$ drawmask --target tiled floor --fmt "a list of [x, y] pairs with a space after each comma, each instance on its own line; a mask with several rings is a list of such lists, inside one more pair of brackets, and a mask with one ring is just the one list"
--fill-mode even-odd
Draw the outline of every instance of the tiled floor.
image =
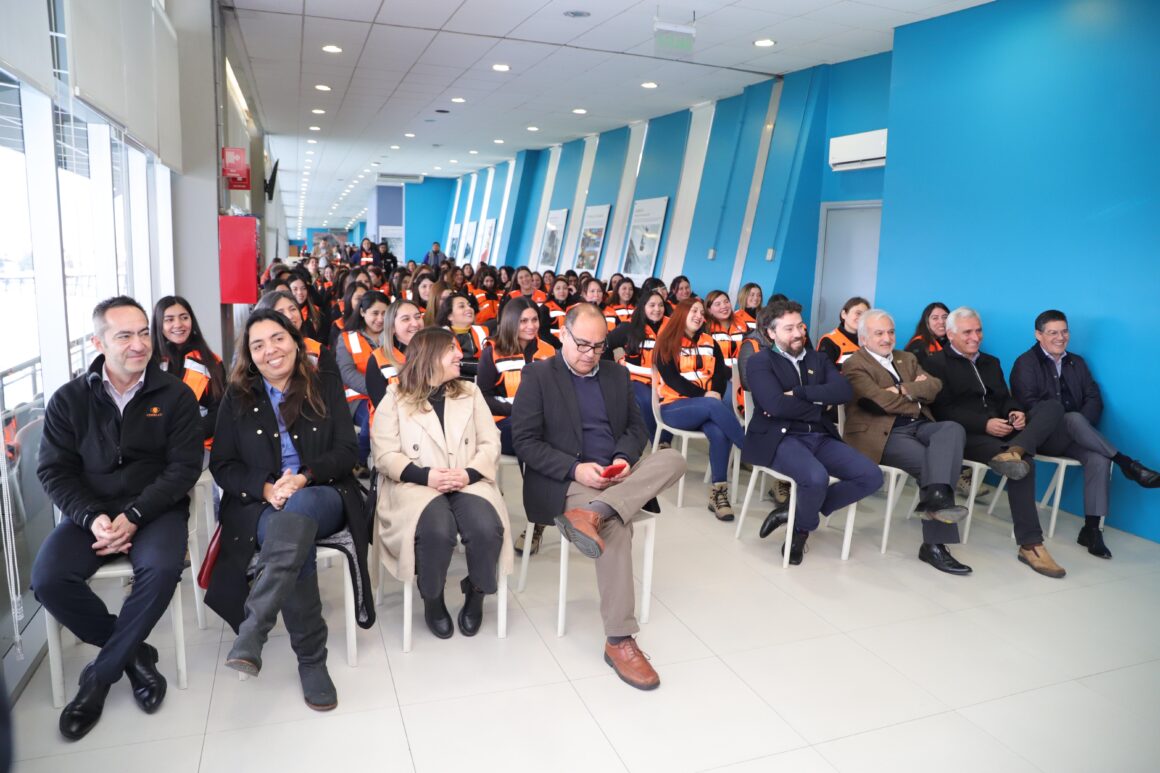
[[[781, 539], [755, 537], [768, 501], [752, 512], [741, 541], [707, 512], [699, 474], [692, 474], [685, 508], [677, 510], [671, 493], [658, 523], [652, 618], [638, 638], [662, 677], [660, 690], [642, 694], [621, 683], [601, 660], [602, 634], [592, 565], [572, 553], [567, 636], [556, 638], [558, 535], [550, 531], [543, 552], [532, 561], [526, 593], [510, 592], [508, 637], [497, 639], [493, 598], [480, 636], [439, 641], [426, 631], [417, 602], [413, 651], [401, 653], [401, 585], [390, 583], [376, 627], [358, 633], [359, 666], [345, 663], [339, 565], [321, 573], [331, 635], [331, 672], [340, 692], [340, 707], [327, 715], [314, 714], [302, 703], [292, 654], [280, 626], [267, 648], [262, 676], [242, 683], [222, 663], [231, 635], [213, 614], [208, 630], [196, 629], [189, 580], [183, 584], [190, 677], [184, 692], [173, 685], [173, 641], [165, 620], [154, 637], [172, 686], [161, 712], [148, 718], [137, 710], [123, 681], [113, 689], [101, 724], [83, 741], [68, 745], [57, 734], [46, 663], [42, 663], [15, 707], [16, 771], [152, 771], [216, 773], [319, 770], [512, 771], [905, 771], [1160, 771], [1160, 546], [1110, 529], [1106, 537], [1116, 559], [1101, 562], [1073, 543], [1079, 520], [1063, 515], [1051, 551], [1070, 573], [1063, 581], [1039, 577], [1016, 561], [1004, 501], [989, 518], [980, 507], [968, 544], [953, 551], [976, 570], [968, 579], [943, 575], [916, 561], [920, 524], [896, 514], [888, 552], [879, 554], [884, 495], [860, 503], [850, 561], [840, 562], [842, 515], [812, 538], [804, 565], [783, 571], [777, 552]], [[91, 647], [66, 646], [66, 680], [70, 697]], [[463, 557], [455, 556], [448, 588], [449, 606], [456, 612]], [[509, 491], [514, 527], [524, 527], [518, 491]], [[115, 603], [122, 590], [111, 584], [101, 590]], [[705, 455], [695, 453], [692, 468], [702, 471]]]

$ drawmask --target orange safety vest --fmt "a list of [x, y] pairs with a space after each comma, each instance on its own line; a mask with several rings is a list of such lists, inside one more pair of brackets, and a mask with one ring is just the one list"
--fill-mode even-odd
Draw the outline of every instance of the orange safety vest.
[[837, 362], [839, 366], [857, 351], [859, 347], [857, 343], [850, 340], [838, 327], [832, 331], [822, 336], [819, 341], [819, 348], [821, 341], [828, 340], [839, 348], [839, 356]]
[[549, 319], [549, 326], [551, 333], [559, 339], [559, 335], [563, 328], [567, 310], [561, 307], [557, 301], [553, 299], [548, 301], [544, 304], [547, 310]]
[[[538, 305], [541, 305], [547, 302], [548, 296], [543, 290], [534, 290], [531, 296], [531, 300]], [[518, 290], [509, 291], [509, 299], [523, 297], [522, 291]]]
[[605, 306], [602, 311], [604, 317], [607, 325], [608, 331], [611, 332], [619, 324], [620, 320], [613, 306]]
[[[481, 355], [484, 346], [488, 339], [487, 329], [483, 326], [479, 325], [472, 325], [468, 330], [472, 337], [474, 344], [477, 357]], [[462, 346], [459, 342], [458, 336], [453, 329], [452, 331], [455, 343], [457, 349], [463, 354]]]
[[[932, 340], [926, 347], [927, 353], [932, 354], [943, 350], [941, 343], [937, 340]], [[922, 341], [921, 336], [916, 335], [908, 342], [907, 346], [908, 346], [916, 341]]]
[[[398, 368], [391, 364], [386, 355], [385, 351], [381, 347], [373, 350], [372, 355], [376, 365], [384, 377], [388, 386], [397, 383], [399, 379], [399, 373]], [[395, 348], [393, 352], [394, 359], [399, 362], [400, 368], [405, 362], [406, 358], [404, 353]]]
[[744, 324], [747, 328], [749, 332], [756, 328], [756, 318], [743, 309], [737, 309], [734, 313], [734, 320]]
[[717, 343], [725, 359], [726, 367], [732, 368], [740, 351], [740, 343], [748, 331], [747, 327], [744, 322], [735, 317], [733, 322], [727, 328], [715, 320], [709, 320], [707, 325], [709, 333]]
[[631, 380], [647, 385], [651, 385], [651, 372], [653, 365], [653, 358], [656, 341], [655, 333], [646, 323], [645, 328], [646, 339], [640, 343], [640, 351], [634, 355], [626, 354], [620, 358], [620, 363], [629, 371]]
[[[493, 359], [497, 372], [497, 379], [495, 383], [496, 399], [509, 404], [513, 402], [522, 378], [522, 369], [528, 364], [523, 351], [513, 355], [497, 355], [492, 347]], [[532, 356], [531, 362], [550, 358], [555, 355], [556, 351], [551, 345], [540, 339], [536, 339], [537, 347]], [[493, 415], [493, 419], [497, 422], [509, 417]]]
[[[695, 342], [684, 336], [678, 363], [678, 367], [682, 377], [708, 391], [711, 387], [715, 370], [717, 366], [712, 337], [706, 333], [699, 333]], [[673, 389], [662, 379], [660, 384], [659, 395], [662, 404], [666, 404], [686, 397]]]
[[498, 314], [499, 304], [498, 298], [489, 298], [486, 291], [480, 290], [473, 292], [479, 308], [476, 317], [476, 322], [486, 322], [496, 318]]
[[616, 316], [620, 323], [629, 323], [635, 310], [635, 306], [622, 304], [610, 304], [605, 310], [605, 315], [611, 310]]
[[[739, 376], [738, 383], [734, 384], [736, 395], [736, 401], [740, 408], [742, 416], [744, 416], [745, 410], [744, 390]], [[760, 345], [754, 338], [747, 338], [742, 341], [737, 350], [738, 360], [739, 362], [740, 354], [746, 346], [749, 346], [755, 353], [760, 350]]]
[[[197, 351], [191, 351], [186, 356], [183, 363], [184, 371], [182, 381], [193, 391], [195, 398], [199, 403], [209, 386], [211, 377], [208, 368], [203, 364]], [[212, 449], [213, 439], [211, 437], [204, 440], [203, 444], [206, 449]]]
[[[365, 374], [374, 348], [370, 341], [358, 331], [345, 331], [341, 337], [344, 345], [352, 357], [360, 373]], [[359, 400], [369, 400], [367, 396], [345, 385], [345, 395], [348, 402], [355, 402]]]
[[315, 368], [317, 368], [319, 358], [322, 348], [321, 343], [309, 337], [304, 337], [304, 343], [308, 359]]

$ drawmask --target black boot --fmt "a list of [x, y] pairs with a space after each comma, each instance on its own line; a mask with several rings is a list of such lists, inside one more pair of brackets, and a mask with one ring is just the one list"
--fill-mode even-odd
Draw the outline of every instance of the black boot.
[[461, 589], [465, 595], [464, 605], [458, 616], [459, 631], [465, 636], [473, 636], [479, 631], [482, 621], [482, 611], [484, 596], [483, 592], [477, 590], [471, 582], [469, 577], [465, 577], [461, 582]]
[[973, 571], [970, 567], [957, 561], [950, 553], [944, 544], [923, 543], [920, 548], [918, 556], [920, 560], [945, 573], [956, 575], [967, 575]]
[[330, 711], [338, 705], [337, 692], [327, 670], [327, 626], [323, 616], [317, 574], [313, 574], [298, 580], [292, 592], [285, 600], [282, 607], [282, 617], [289, 634], [291, 646], [297, 657], [299, 674], [305, 702], [312, 709], [318, 711]]
[[443, 594], [434, 599], [424, 599], [424, 615], [425, 621], [430, 631], [440, 639], [449, 639], [454, 633], [454, 624], [445, 603]]
[[80, 688], [75, 698], [65, 706], [60, 716], [59, 723], [60, 732], [67, 740], [74, 741], [83, 738], [97, 723], [101, 716], [110, 685], [98, 683], [93, 668], [93, 664], [89, 663], [82, 671], [79, 682]]
[[166, 694], [167, 686], [166, 678], [157, 670], [158, 654], [156, 649], [148, 644], [142, 642], [133, 658], [125, 667], [125, 672], [131, 685], [134, 699], [140, 708], [147, 714], [152, 714], [159, 708]]
[[1103, 540], [1102, 530], [1098, 526], [1094, 527], [1084, 525], [1078, 534], [1077, 543], [1082, 546], [1087, 547], [1089, 553], [1095, 556], [1106, 559], [1111, 559], [1112, 555]]
[[774, 531], [784, 525], [788, 522], [788, 502], [775, 508], [768, 514], [759, 530], [759, 538], [763, 539], [767, 537]]
[[295, 587], [297, 575], [315, 540], [317, 529], [316, 521], [297, 513], [279, 512], [271, 516], [258, 562], [258, 575], [252, 584], [245, 603], [246, 616], [238, 630], [238, 635], [227, 657], [226, 666], [246, 674], [256, 676], [261, 670], [261, 651], [286, 598]]
[[790, 550], [789, 563], [792, 565], [799, 565], [802, 563], [809, 533], [795, 530], [792, 536], [792, 540], [790, 544]]

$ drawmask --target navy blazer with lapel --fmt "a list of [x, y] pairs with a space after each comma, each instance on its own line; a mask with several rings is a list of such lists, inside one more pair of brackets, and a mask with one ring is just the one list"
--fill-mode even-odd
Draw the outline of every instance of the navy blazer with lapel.
[[[742, 451], [743, 462], [770, 467], [780, 441], [791, 431], [800, 431], [807, 425], [840, 440], [838, 429], [826, 415], [828, 408], [849, 402], [853, 395], [852, 388], [830, 360], [818, 351], [807, 349], [803, 361], [806, 372], [803, 379], [797, 366], [774, 348], [769, 348], [750, 356], [746, 366], [746, 379], [755, 404]], [[784, 395], [789, 390], [793, 395]]]
[[1061, 377], [1056, 375], [1055, 366], [1038, 342], [1016, 359], [1010, 375], [1010, 385], [1012, 396], [1028, 410], [1040, 401], [1057, 400], [1063, 403], [1061, 381], [1066, 385], [1080, 413], [1094, 426], [1099, 422], [1103, 409], [1102, 396], [1098, 385], [1083, 358], [1070, 352], [1064, 354], [1061, 365]]

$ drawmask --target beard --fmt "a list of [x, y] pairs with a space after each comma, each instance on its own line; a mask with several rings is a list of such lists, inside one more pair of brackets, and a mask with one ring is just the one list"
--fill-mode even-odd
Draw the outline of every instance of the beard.
[[801, 354], [804, 349], [804, 338], [786, 343], [785, 344], [778, 342], [778, 347], [788, 354], [795, 357]]

